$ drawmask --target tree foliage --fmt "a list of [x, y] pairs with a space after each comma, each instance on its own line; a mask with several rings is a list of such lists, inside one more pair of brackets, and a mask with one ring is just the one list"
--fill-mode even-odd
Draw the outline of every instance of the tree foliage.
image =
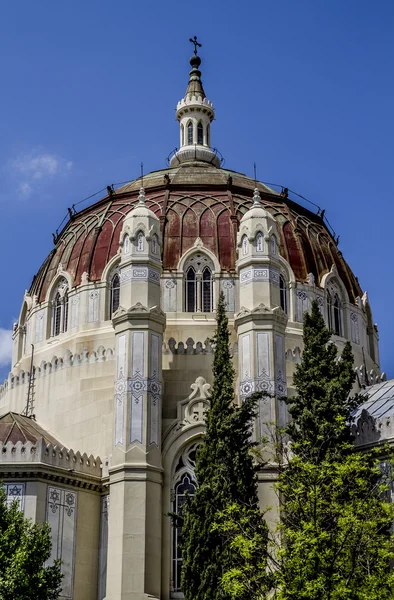
[[56, 600], [59, 596], [61, 589], [61, 580], [60, 561], [55, 561], [54, 566], [45, 566], [45, 562], [49, 559], [51, 551], [51, 540], [49, 524], [38, 525], [24, 518], [16, 499], [8, 508], [4, 488], [0, 487], [0, 600]]
[[260, 554], [265, 557], [265, 545], [267, 537], [267, 529], [258, 510], [257, 481], [251, 453], [250, 427], [255, 413], [256, 398], [251, 397], [239, 407], [235, 406], [234, 383], [234, 371], [229, 349], [229, 336], [224, 297], [221, 293], [217, 309], [217, 327], [214, 340], [213, 385], [209, 409], [206, 415], [206, 432], [198, 452], [195, 473], [198, 486], [195, 495], [185, 503], [182, 528], [182, 590], [186, 600], [211, 600], [231, 598], [231, 590], [221, 587], [222, 576], [240, 565], [239, 548], [228, 542], [222, 526], [224, 512], [236, 502], [243, 514], [259, 523], [259, 534], [261, 543]]
[[287, 401], [293, 419], [286, 432], [290, 439], [291, 451], [281, 469], [278, 490], [282, 499], [280, 531], [282, 544], [278, 552], [279, 566], [277, 574], [278, 590], [277, 597], [283, 600], [384, 600], [394, 598], [394, 576], [389, 563], [394, 558], [391, 528], [394, 517], [393, 505], [387, 502], [387, 484], [382, 477], [376, 454], [358, 452], [352, 443], [350, 425], [352, 412], [361, 399], [349, 396], [354, 381], [353, 360], [350, 344], [346, 344], [341, 356], [337, 357], [337, 349], [332, 343], [317, 304], [313, 301], [311, 314], [304, 317], [304, 349], [301, 363], [297, 366], [294, 378], [296, 395]]

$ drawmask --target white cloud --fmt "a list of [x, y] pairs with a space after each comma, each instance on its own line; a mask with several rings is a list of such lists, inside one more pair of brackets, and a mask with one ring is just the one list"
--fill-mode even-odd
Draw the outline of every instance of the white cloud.
[[32, 188], [29, 183], [25, 182], [23, 182], [19, 184], [18, 189], [19, 195], [23, 197], [23, 198], [27, 198], [31, 195], [32, 189]]
[[7, 330], [0, 328], [0, 368], [11, 364], [12, 356], [12, 330]]
[[27, 198], [33, 192], [33, 188], [41, 181], [58, 176], [66, 175], [71, 170], [73, 165], [72, 161], [64, 159], [60, 156], [43, 151], [41, 148], [37, 148], [30, 152], [19, 155], [8, 163], [8, 166], [11, 176], [18, 179], [22, 176], [22, 181], [17, 183], [17, 187], [20, 197]]

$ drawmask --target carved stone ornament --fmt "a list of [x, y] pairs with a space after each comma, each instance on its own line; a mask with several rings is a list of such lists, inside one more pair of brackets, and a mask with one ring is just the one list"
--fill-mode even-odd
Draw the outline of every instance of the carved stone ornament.
[[193, 247], [196, 248], [202, 248], [204, 245], [200, 237], [197, 237], [194, 243]]
[[209, 407], [209, 399], [211, 395], [211, 385], [207, 383], [204, 377], [199, 376], [191, 386], [192, 391], [188, 398], [178, 404], [178, 420], [179, 422], [178, 429], [181, 429], [198, 424], [203, 424], [205, 421], [205, 415], [206, 411]]
[[270, 310], [264, 303], [260, 303], [256, 308], [252, 310], [252, 313], [260, 313], [258, 314], [270, 312]]
[[122, 315], [126, 314], [127, 311], [126, 311], [124, 307], [120, 306], [119, 306], [117, 310], [114, 312], [113, 317], [114, 318], [118, 317]]
[[242, 306], [240, 309], [240, 311], [236, 314], [235, 318], [240, 318], [251, 314], [251, 311], [248, 309]]
[[89, 274], [87, 272], [83, 272], [82, 276], [81, 277], [81, 284], [84, 285], [88, 283], [89, 283]]
[[307, 276], [307, 283], [312, 286], [316, 285], [315, 284], [315, 277], [313, 273], [309, 273]]
[[136, 304], [129, 308], [128, 312], [132, 313], [135, 312], [148, 312], [148, 309], [143, 305], [139, 302], [136, 303]]

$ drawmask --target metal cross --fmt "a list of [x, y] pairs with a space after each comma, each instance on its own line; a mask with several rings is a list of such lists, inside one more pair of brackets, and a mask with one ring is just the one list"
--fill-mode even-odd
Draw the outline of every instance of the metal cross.
[[197, 36], [194, 36], [194, 38], [190, 38], [189, 40], [193, 45], [194, 43], [194, 55], [197, 55], [197, 47], [202, 47], [202, 44], [197, 42]]

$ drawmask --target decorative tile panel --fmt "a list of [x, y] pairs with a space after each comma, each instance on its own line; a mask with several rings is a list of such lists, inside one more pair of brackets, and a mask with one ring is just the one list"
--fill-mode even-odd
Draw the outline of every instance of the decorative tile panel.
[[147, 380], [144, 376], [144, 356], [145, 334], [142, 332], [132, 332], [132, 376], [128, 381], [128, 389], [130, 389], [131, 395], [130, 435], [130, 443], [137, 442], [142, 443], [143, 437], [143, 422], [144, 400], [144, 394], [147, 390]]
[[99, 290], [90, 290], [88, 297], [88, 322], [91, 323], [99, 321]]
[[61, 569], [63, 574], [61, 598], [73, 599], [73, 593], [74, 566], [75, 550], [76, 526], [77, 504], [77, 493], [61, 488], [48, 486], [47, 493], [46, 519], [51, 528], [52, 545], [51, 554], [47, 564], [51, 565], [55, 559], [62, 559]]
[[125, 404], [127, 385], [125, 376], [126, 364], [126, 335], [124, 334], [117, 337], [117, 367], [116, 365], [117, 378], [115, 384], [115, 425], [114, 429], [115, 433], [114, 444], [124, 444], [124, 422]]
[[162, 298], [163, 304], [163, 312], [177, 312], [177, 280], [172, 278], [163, 280]]
[[234, 279], [230, 278], [220, 279], [220, 289], [223, 293], [225, 298], [226, 304], [226, 310], [230, 312], [235, 312], [235, 283]]
[[20, 483], [11, 482], [4, 484], [6, 495], [7, 506], [10, 506], [12, 502], [16, 499], [19, 501], [20, 507], [21, 512], [24, 510], [25, 496], [25, 483]]
[[296, 293], [296, 321], [301, 322], [303, 321], [304, 312], [308, 311], [309, 306], [309, 302], [308, 295], [305, 290], [297, 290]]
[[148, 397], [150, 408], [150, 420], [149, 443], [159, 446], [159, 432], [160, 410], [161, 391], [160, 376], [160, 365], [159, 360], [161, 348], [160, 337], [155, 334], [150, 334], [150, 369], [148, 385]]
[[71, 316], [70, 327], [73, 328], [77, 327], [79, 323], [79, 312], [80, 298], [79, 294], [74, 296], [70, 299], [71, 305]]
[[108, 522], [109, 512], [110, 496], [106, 495], [101, 498], [100, 532], [99, 555], [98, 591], [98, 600], [104, 600], [106, 596], [107, 570], [108, 540]]
[[358, 314], [354, 312], [350, 312], [351, 332], [351, 338], [352, 342], [356, 344], [360, 344], [360, 334], [359, 325]]
[[39, 343], [43, 340], [44, 320], [44, 310], [41, 310], [36, 313], [35, 334], [35, 343]]
[[266, 267], [249, 267], [251, 268], [244, 269], [240, 271], [240, 285], [243, 286], [256, 281], [261, 282], [267, 282], [269, 281], [275, 285], [279, 285], [279, 272], [272, 268]]

